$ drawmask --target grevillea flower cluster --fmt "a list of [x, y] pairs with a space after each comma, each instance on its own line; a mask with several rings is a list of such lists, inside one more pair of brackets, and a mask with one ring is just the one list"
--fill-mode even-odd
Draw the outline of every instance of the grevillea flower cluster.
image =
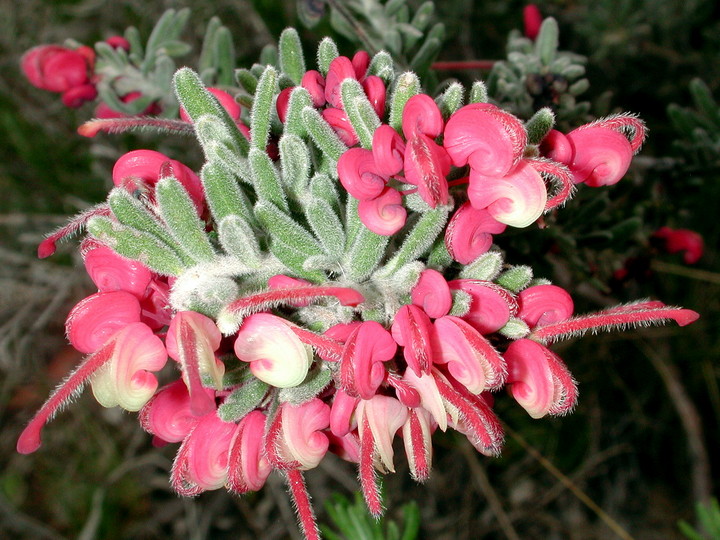
[[[331, 452], [358, 465], [361, 488], [371, 514], [379, 516], [383, 510], [377, 475], [395, 471], [394, 439], [400, 438], [413, 478], [422, 483], [431, 475], [434, 431], [456, 430], [481, 453], [493, 457], [502, 450], [503, 428], [493, 409], [495, 400], [512, 399], [533, 418], [570, 413], [578, 399], [577, 384], [565, 362], [548, 347], [552, 342], [591, 331], [672, 321], [684, 326], [697, 319], [697, 313], [647, 299], [590, 314], [576, 314], [572, 298], [563, 288], [534, 277], [530, 267], [509, 265], [503, 258], [503, 231], [530, 227], [545, 214], [558, 212], [576, 190], [608, 186], [621, 180], [644, 139], [644, 124], [632, 114], [615, 115], [563, 133], [553, 129], [553, 113], [545, 108], [525, 122], [490, 102], [480, 81], [468, 93], [457, 82], [436, 98], [425, 93], [413, 72], [397, 73], [389, 54], [341, 56], [329, 38], [318, 46], [318, 70], [306, 70], [297, 33], [290, 28], [281, 35], [278, 65], [259, 66], [241, 74], [253, 92], [248, 109], [223, 90], [207, 89], [197, 74], [185, 67], [175, 74], [174, 85], [183, 118], [163, 123], [165, 130], [194, 131], [206, 157], [198, 173], [179, 161], [152, 150], [134, 150], [116, 161], [109, 198], [48, 237], [39, 248], [41, 257], [52, 254], [59, 239], [81, 229], [88, 232], [80, 247], [86, 269], [99, 291], [78, 303], [67, 318], [67, 337], [86, 357], [40, 409], [18, 439], [18, 452], [37, 451], [43, 425], [88, 383], [100, 405], [138, 411], [141, 425], [159, 444], [179, 444], [170, 477], [173, 488], [186, 497], [223, 487], [237, 494], [260, 490], [273, 470], [285, 476], [306, 538], [319, 537], [303, 476]], [[113, 129], [112, 119], [86, 125], [85, 134]], [[137, 118], [137, 124], [162, 125], [159, 119]]]

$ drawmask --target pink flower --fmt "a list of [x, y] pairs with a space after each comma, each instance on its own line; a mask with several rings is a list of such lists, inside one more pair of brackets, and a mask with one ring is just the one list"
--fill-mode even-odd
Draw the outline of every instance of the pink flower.
[[278, 414], [282, 415], [282, 436], [278, 438], [279, 453], [285, 462], [296, 462], [301, 470], [308, 470], [316, 467], [324, 457], [329, 447], [329, 439], [322, 431], [328, 428], [330, 424], [330, 407], [317, 397], [300, 405], [293, 405], [289, 403], [282, 404]]
[[383, 363], [393, 358], [397, 349], [397, 346], [390, 333], [378, 323], [374, 321], [365, 321], [355, 328], [345, 342], [340, 368], [340, 387], [351, 396], [359, 396], [364, 400], [369, 399], [374, 395], [385, 377], [386, 371]]
[[507, 290], [493, 283], [479, 280], [459, 279], [448, 282], [451, 289], [459, 289], [469, 294], [472, 299], [469, 312], [462, 318], [483, 334], [490, 334], [502, 328], [517, 311], [517, 302]]
[[356, 72], [350, 59], [343, 56], [337, 56], [330, 64], [328, 72], [325, 81], [325, 97], [327, 102], [335, 108], [342, 108], [342, 102], [340, 86], [343, 80], [348, 78], [357, 79]]
[[130, 50], [131, 46], [128, 40], [122, 36], [117, 35], [109, 37], [104, 41], [112, 47], [118, 49], [122, 49], [127, 52], [131, 51]]
[[319, 108], [325, 105], [326, 101], [325, 94], [325, 80], [319, 72], [315, 70], [308, 70], [303, 76], [301, 82], [301, 86], [307, 90], [310, 94], [314, 107]]
[[99, 292], [82, 300], [72, 309], [67, 318], [66, 325], [66, 333], [71, 344], [79, 351], [83, 353], [92, 353], [98, 350], [117, 332], [130, 324], [140, 322], [140, 303], [136, 296], [128, 292], [120, 291]]
[[204, 491], [219, 489], [225, 485], [228, 478], [229, 456], [230, 446], [238, 427], [235, 423], [228, 423], [223, 421], [212, 411], [202, 417], [184, 440], [174, 461], [171, 473], [171, 482], [174, 489], [180, 494], [186, 496], [194, 496]]
[[377, 234], [385, 236], [389, 236], [399, 231], [405, 225], [407, 216], [407, 211], [402, 204], [402, 195], [394, 188], [386, 187], [379, 195], [372, 199], [368, 200], [361, 200], [358, 205], [358, 214], [361, 221], [366, 227]]
[[263, 451], [263, 443], [266, 420], [265, 414], [258, 410], [254, 410], [244, 417], [239, 424], [232, 442], [229, 455], [228, 484], [229, 489], [240, 494], [250, 491], [257, 491], [262, 488], [272, 469]]
[[281, 318], [267, 313], [257, 313], [246, 318], [242, 324], [235, 340], [234, 349], [237, 356], [240, 360], [250, 363], [250, 370], [259, 379], [270, 385], [280, 388], [287, 388], [299, 385], [306, 377], [313, 358], [312, 349], [301, 341], [291, 329], [288, 322]]
[[419, 376], [430, 371], [433, 353], [431, 343], [432, 324], [428, 315], [420, 308], [414, 305], [405, 305], [400, 308], [395, 315], [391, 329], [392, 335], [398, 345], [403, 346], [403, 355], [409, 367]]
[[152, 278], [152, 273], [143, 264], [138, 261], [123, 258], [106, 246], [93, 242], [84, 241], [81, 250], [85, 267], [89, 276], [101, 292], [107, 292], [121, 290], [128, 292], [140, 299], [144, 297], [148, 286]]
[[372, 151], [360, 148], [351, 148], [342, 154], [338, 160], [337, 169], [340, 182], [350, 195], [361, 201], [374, 199], [380, 195], [385, 188], [387, 177], [381, 173], [377, 166]]
[[31, 83], [38, 88], [63, 94], [63, 101], [69, 106], [78, 107], [84, 102], [95, 98], [98, 94], [91, 81], [94, 61], [94, 51], [88, 47], [73, 49], [55, 45], [41, 45], [31, 49], [24, 54], [21, 60], [22, 71]]
[[461, 108], [450, 117], [444, 131], [444, 146], [455, 166], [461, 167], [467, 164], [478, 174], [486, 176], [499, 177], [508, 173], [521, 158], [526, 145], [527, 137], [523, 124], [514, 116], [488, 103], [474, 103]]
[[403, 170], [405, 149], [406, 149], [405, 143], [396, 130], [386, 124], [382, 124], [376, 130], [373, 135], [372, 151], [373, 161], [378, 174], [385, 178], [398, 174]]
[[[387, 471], [394, 472], [392, 440], [397, 432], [407, 420], [408, 409], [392, 396], [376, 395], [367, 400], [361, 400], [357, 407], [358, 426], [360, 439], [371, 438], [373, 442], [373, 454], [379, 458], [375, 466], [381, 471]], [[367, 457], [363, 455], [361, 459]]]
[[153, 395], [159, 383], [153, 373], [163, 368], [167, 359], [167, 354], [161, 340], [144, 324], [138, 322], [126, 326], [113, 336], [115, 344], [113, 354], [100, 371], [95, 374], [91, 380], [93, 394], [98, 402], [105, 407], [119, 406], [128, 411], [138, 411]]
[[[144, 405], [139, 414], [139, 420], [143, 428], [148, 432], [156, 436], [158, 442], [164, 442], [173, 443], [182, 441], [190, 432], [197, 423], [200, 417], [192, 412], [190, 395], [184, 382], [179, 379], [162, 388]], [[206, 388], [204, 390], [210, 398], [214, 398], [214, 391]]]
[[508, 370], [507, 384], [513, 397], [533, 418], [541, 418], [547, 414], [560, 415], [568, 413], [575, 405], [578, 393], [576, 383], [560, 358], [547, 348], [529, 339], [520, 339], [511, 343], [504, 355]]
[[421, 307], [428, 316], [432, 318], [440, 317], [448, 313], [452, 305], [452, 296], [447, 282], [441, 273], [433, 269], [427, 269], [420, 273], [420, 278], [411, 291], [411, 298], [413, 305]]
[[329, 107], [321, 111], [322, 116], [335, 132], [344, 144], [350, 147], [354, 146], [359, 143], [359, 139], [355, 132], [353, 127], [344, 109], [340, 108]]
[[704, 250], [704, 242], [702, 236], [698, 233], [694, 231], [686, 229], [672, 229], [668, 227], [661, 227], [652, 235], [652, 239], [659, 240], [664, 250], [671, 254], [674, 253], [683, 252], [683, 259], [686, 264], [695, 264], [702, 257]]
[[469, 202], [464, 202], [456, 211], [451, 218], [446, 228], [445, 235], [445, 245], [454, 259], [462, 264], [469, 264], [488, 251], [492, 245], [493, 239], [492, 234], [498, 234], [505, 231], [506, 225], [493, 217], [487, 208], [477, 209]]
[[518, 318], [523, 320], [532, 328], [566, 320], [572, 316], [574, 309], [573, 300], [565, 290], [555, 285], [545, 284], [527, 288], [518, 294]]
[[537, 5], [533, 4], [528, 4], [523, 9], [523, 17], [524, 35], [531, 40], [535, 40], [539, 33], [542, 22], [542, 15]]

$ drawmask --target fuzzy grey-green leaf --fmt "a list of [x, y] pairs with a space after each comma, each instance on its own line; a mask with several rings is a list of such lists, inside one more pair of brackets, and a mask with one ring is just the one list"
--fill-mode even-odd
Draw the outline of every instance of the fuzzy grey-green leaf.
[[269, 385], [256, 378], [252, 378], [247, 383], [232, 391], [218, 408], [217, 413], [220, 419], [226, 422], [237, 422], [243, 418], [260, 404], [267, 393]]

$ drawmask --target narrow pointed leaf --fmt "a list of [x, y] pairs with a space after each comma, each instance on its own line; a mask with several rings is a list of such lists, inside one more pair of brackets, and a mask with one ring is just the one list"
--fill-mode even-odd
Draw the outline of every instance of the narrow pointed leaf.
[[253, 216], [251, 203], [243, 192], [233, 176], [225, 167], [214, 161], [209, 161], [203, 167], [200, 174], [206, 198], [213, 217], [218, 224], [226, 217], [230, 215], [239, 215], [245, 220], [251, 220]]
[[299, 36], [296, 30], [292, 28], [287, 28], [281, 34], [279, 41], [279, 58], [280, 68], [282, 72], [289, 76], [295, 85], [299, 85], [305, 72], [305, 68], [304, 57]]
[[250, 150], [248, 159], [253, 178], [255, 189], [259, 200], [270, 202], [285, 211], [289, 210], [284, 190], [278, 173], [271, 159], [264, 150], [254, 148]]
[[218, 230], [219, 232], [219, 241], [226, 253], [236, 257], [241, 260], [250, 267], [259, 269], [262, 264], [262, 256], [260, 248], [256, 238], [256, 233], [244, 218], [238, 215], [228, 215], [219, 222]]
[[264, 151], [267, 145], [271, 124], [271, 117], [273, 106], [273, 100], [277, 90], [278, 74], [276, 70], [273, 66], [268, 65], [259, 79], [254, 98], [251, 114], [251, 121], [250, 125], [252, 142], [251, 140], [252, 147]]

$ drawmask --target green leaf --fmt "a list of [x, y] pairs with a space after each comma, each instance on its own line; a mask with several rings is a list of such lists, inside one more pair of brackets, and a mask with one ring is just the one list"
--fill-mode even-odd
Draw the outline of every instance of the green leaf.
[[216, 79], [216, 84], [220, 86], [231, 86], [234, 78], [235, 52], [231, 33], [228, 28], [221, 26], [216, 33], [214, 47], [214, 66], [217, 74]]
[[196, 209], [188, 193], [176, 178], [171, 176], [160, 179], [156, 185], [156, 195], [159, 212], [173, 236], [186, 254], [198, 262], [208, 262], [214, 260], [215, 252], [205, 232], [205, 223], [198, 217]]
[[253, 216], [252, 207], [249, 200], [238, 184], [230, 171], [224, 166], [214, 161], [209, 161], [203, 167], [200, 174], [206, 198], [213, 217], [218, 224], [226, 217], [230, 215], [238, 215], [247, 220], [251, 220]]
[[392, 81], [395, 75], [394, 68], [394, 62], [391, 55], [385, 51], [381, 51], [374, 55], [369, 65], [367, 75], [375, 75], [381, 78], [385, 82], [386, 86]]
[[216, 33], [221, 26], [221, 21], [219, 17], [213, 16], [208, 23], [206, 28], [199, 60], [198, 63], [198, 70], [201, 73], [209, 69], [214, 69], [215, 65], [215, 43]]
[[329, 204], [336, 214], [341, 215], [341, 204], [336, 182], [330, 178], [330, 176], [321, 173], [317, 173], [310, 179], [310, 195], [315, 198], [320, 198]]
[[184, 270], [186, 266], [180, 258], [177, 252], [152, 234], [134, 229], [114, 222], [106, 217], [95, 217], [88, 220], [87, 229], [90, 234], [122, 256], [130, 259], [139, 261], [156, 273], [167, 276], [179, 276]]
[[398, 77], [392, 94], [389, 121], [389, 125], [400, 132], [402, 123], [402, 113], [407, 102], [410, 98], [419, 93], [421, 88], [419, 79], [415, 73], [411, 72], [405, 72]]
[[289, 76], [295, 85], [299, 85], [305, 72], [305, 65], [300, 38], [297, 32], [294, 28], [286, 28], [281, 34], [279, 41], [279, 58], [280, 68], [282, 72]]
[[417, 72], [424, 73], [428, 70], [432, 62], [436, 57], [442, 46], [443, 41], [434, 37], [430, 37], [425, 40], [423, 44], [410, 62], [410, 67]]
[[446, 120], [464, 104], [464, 87], [459, 82], [453, 82], [448, 87], [436, 100], [440, 109], [444, 119]]
[[495, 281], [500, 285], [514, 293], [518, 293], [529, 285], [533, 278], [533, 271], [531, 267], [523, 265], [516, 266], [513, 266], [498, 276]]
[[198, 75], [189, 68], [181, 68], [176, 73], [174, 77], [175, 90], [178, 100], [193, 121], [197, 121], [201, 116], [208, 114], [219, 118], [229, 133], [235, 146], [239, 149], [243, 156], [247, 155], [249, 144], [247, 140], [239, 130], [235, 122], [218, 102], [216, 98], [208, 92]]
[[235, 257], [242, 261], [251, 268], [260, 269], [263, 263], [263, 256], [258, 242], [256, 233], [246, 219], [238, 215], [228, 215], [219, 222], [218, 227], [219, 242], [226, 253]]
[[555, 121], [555, 116], [551, 109], [547, 107], [544, 107], [537, 111], [527, 122], [525, 126], [528, 136], [528, 143], [534, 145], [538, 145], [554, 127]]
[[304, 381], [300, 385], [290, 388], [285, 388], [281, 389], [278, 395], [279, 402], [288, 402], [294, 405], [299, 405], [311, 400], [319, 394], [322, 390], [326, 388], [332, 379], [332, 371], [322, 363], [320, 368], [311, 370]]
[[273, 203], [278, 207], [285, 211], [289, 210], [288, 205], [283, 188], [280, 177], [273, 162], [263, 149], [253, 148], [249, 152], [248, 160], [253, 179], [253, 182], [259, 201], [268, 201]]
[[238, 422], [248, 414], [258, 407], [263, 400], [269, 389], [269, 385], [256, 378], [252, 378], [245, 384], [232, 391], [218, 408], [217, 413], [218, 417], [225, 422]]
[[541, 62], [545, 66], [549, 65], [553, 60], [557, 51], [559, 42], [559, 31], [557, 22], [554, 18], [548, 17], [543, 22], [535, 43], [535, 51]]
[[334, 41], [329, 37], [325, 37], [321, 41], [318, 47], [317, 54], [318, 71], [324, 76], [326, 76], [331, 62], [339, 56], [338, 48]]
[[307, 131], [315, 144], [331, 162], [331, 171], [334, 177], [337, 177], [336, 164], [341, 155], [347, 150], [347, 146], [341, 141], [330, 125], [326, 122], [315, 108], [311, 107], [305, 107], [302, 112], [302, 115]]
[[441, 271], [449, 266], [453, 263], [453, 259], [446, 247], [444, 238], [439, 238], [431, 248], [428, 258], [427, 266], [430, 268]]
[[310, 198], [305, 205], [305, 212], [308, 222], [314, 233], [322, 245], [326, 253], [336, 260], [340, 260], [345, 249], [345, 233], [341, 222], [337, 215], [332, 208], [325, 200], [318, 198]]
[[481, 255], [474, 261], [468, 265], [464, 266], [460, 273], [460, 278], [465, 279], [474, 279], [490, 281], [496, 278], [500, 272], [503, 264], [503, 258], [501, 253], [497, 251], [490, 251]]
[[450, 206], [439, 206], [434, 209], [430, 210], [423, 214], [413, 228], [404, 239], [402, 244], [393, 257], [378, 273], [379, 278], [387, 277], [396, 272], [399, 268], [423, 255], [435, 241], [439, 234], [441, 233], [448, 218]]
[[287, 133], [283, 135], [278, 144], [279, 150], [283, 184], [289, 188], [291, 192], [298, 197], [307, 193], [310, 172], [311, 168], [310, 155], [307, 146], [300, 137], [291, 133]]
[[253, 106], [251, 112], [251, 117], [250, 128], [252, 137], [251, 143], [253, 147], [264, 151], [267, 145], [270, 131], [274, 97], [277, 92], [277, 84], [278, 74], [276, 70], [273, 66], [268, 65], [259, 79], [254, 98]]
[[350, 281], [361, 282], [368, 278], [374, 271], [382, 259], [389, 241], [389, 237], [379, 235], [371, 231], [364, 226], [360, 226], [355, 234], [343, 259], [343, 263], [344, 273]]
[[284, 128], [284, 133], [296, 135], [299, 137], [304, 137], [308, 134], [303, 117], [303, 110], [307, 107], [313, 108], [312, 100], [310, 94], [305, 88], [298, 86], [291, 91], [289, 99]]
[[373, 135], [375, 131], [380, 125], [380, 121], [373, 107], [370, 103], [361, 84], [357, 80], [348, 78], [341, 82], [341, 91], [342, 101], [346, 113], [354, 130], [360, 141], [362, 147], [368, 149], [372, 148]]
[[258, 81], [257, 77], [249, 70], [244, 68], [240, 68], [235, 70], [235, 79], [240, 86], [249, 94], [254, 95], [257, 87]]

